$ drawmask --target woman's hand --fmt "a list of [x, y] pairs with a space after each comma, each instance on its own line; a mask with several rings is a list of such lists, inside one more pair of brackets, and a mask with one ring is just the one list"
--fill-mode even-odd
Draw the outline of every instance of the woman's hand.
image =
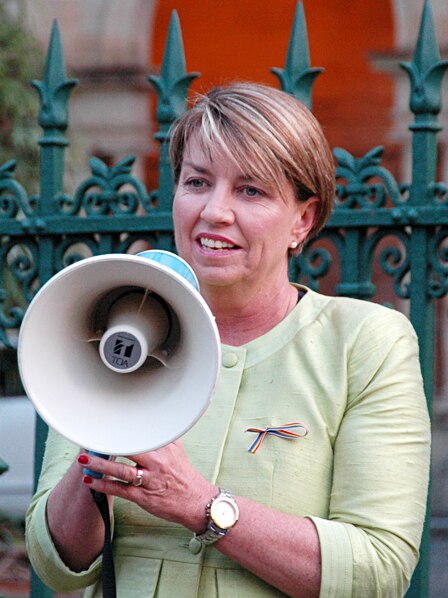
[[[148, 512], [158, 517], [183, 525], [196, 532], [203, 532], [207, 526], [205, 506], [219, 490], [205, 480], [188, 459], [180, 441], [176, 442], [155, 451], [127, 457], [132, 463], [104, 459], [82, 451], [50, 494], [47, 505], [47, 520], [52, 538], [59, 553], [65, 564], [75, 571], [86, 570], [102, 551], [104, 536], [104, 525], [100, 514], [92, 498], [91, 489], [108, 495], [110, 513], [113, 508], [113, 497], [117, 496], [132, 501]], [[106, 475], [102, 480], [83, 474], [86, 467], [90, 470]], [[141, 485], [132, 484], [140, 481]]]
[[103, 459], [89, 454], [82, 453], [78, 460], [81, 466], [105, 475], [101, 480], [85, 475], [82, 482], [94, 490], [132, 501], [148, 512], [163, 519], [180, 524], [196, 532], [203, 532], [206, 526], [205, 506], [219, 490], [207, 481], [202, 476], [192, 465], [187, 457], [180, 439], [155, 451], [125, 457], [137, 465]]
[[[74, 461], [64, 475], [50, 493], [46, 508], [46, 514], [48, 527], [57, 551], [66, 565], [74, 571], [85, 571], [102, 551], [104, 538], [104, 525], [99, 511], [87, 486], [82, 484], [83, 474], [78, 462]], [[113, 504], [113, 497], [109, 496], [109, 508], [112, 512]]]

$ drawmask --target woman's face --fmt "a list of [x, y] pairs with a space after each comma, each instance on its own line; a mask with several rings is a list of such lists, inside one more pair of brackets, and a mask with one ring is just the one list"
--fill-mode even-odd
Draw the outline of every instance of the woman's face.
[[306, 202], [297, 202], [292, 186], [285, 179], [285, 190], [281, 196], [279, 190], [248, 177], [224, 156], [214, 161], [201, 149], [199, 141], [193, 136], [186, 146], [179, 180], [175, 193], [173, 208], [176, 245], [179, 253], [194, 269], [203, 291], [210, 286], [231, 286], [244, 292], [250, 288], [279, 289], [287, 280], [287, 258], [289, 245], [293, 241], [302, 242], [314, 221], [317, 198], [312, 198]]

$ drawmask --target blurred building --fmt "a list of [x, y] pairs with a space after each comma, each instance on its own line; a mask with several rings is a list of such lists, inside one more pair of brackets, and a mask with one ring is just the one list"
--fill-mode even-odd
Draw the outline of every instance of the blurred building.
[[[202, 75], [192, 86], [193, 91], [202, 91], [212, 85], [239, 79], [248, 79], [277, 85], [277, 81], [270, 68], [283, 66], [297, 1], [290, 0], [274, 3], [269, 0], [228, 0], [83, 0], [22, 0], [26, 3], [28, 24], [43, 46], [47, 46], [53, 18], [59, 21], [69, 73], [81, 80], [71, 100], [71, 126], [85, 135], [90, 151], [113, 161], [130, 152], [139, 157], [139, 174], [147, 168], [146, 160], [154, 158], [158, 147], [154, 144], [153, 91], [146, 79], [147, 75], [159, 71], [171, 10], [178, 10], [182, 28], [188, 71], [200, 71]], [[312, 65], [324, 67], [326, 72], [319, 77], [314, 87], [314, 111], [324, 126], [332, 146], [343, 147], [355, 155], [362, 155], [376, 145], [385, 145], [385, 161], [399, 180], [406, 180], [410, 171], [410, 145], [408, 99], [409, 83], [406, 75], [399, 67], [399, 62], [410, 58], [416, 41], [424, 0], [377, 0], [371, 3], [360, 0], [304, 0], [307, 21]], [[444, 0], [431, 0], [442, 54], [448, 55], [448, 3]], [[448, 174], [448, 107], [446, 102], [440, 119], [446, 130], [440, 136], [441, 150], [441, 174]]]
[[62, 37], [66, 65], [69, 76], [80, 79], [70, 102], [70, 127], [83, 137], [89, 153], [101, 158], [107, 163], [114, 163], [128, 154], [136, 155], [135, 175], [145, 179], [146, 158], [156, 153], [157, 149], [153, 140], [154, 126], [149, 108], [150, 90], [146, 78], [154, 70], [149, 61], [150, 49], [153, 43], [153, 25], [158, 2], [148, 0], [24, 0], [26, 5], [26, 18], [29, 29], [37, 37], [45, 51], [48, 46], [53, 20], [57, 19]]

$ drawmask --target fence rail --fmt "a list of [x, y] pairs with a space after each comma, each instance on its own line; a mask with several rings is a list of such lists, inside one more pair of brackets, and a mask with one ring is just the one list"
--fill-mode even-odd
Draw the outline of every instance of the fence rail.
[[[39, 194], [30, 196], [14, 176], [15, 162], [11, 160], [0, 166], [0, 341], [7, 346], [20, 325], [26, 306], [40, 287], [58, 271], [72, 262], [91, 255], [131, 251], [136, 242], [174, 251], [171, 208], [173, 192], [173, 182], [167, 147], [170, 125], [187, 107], [188, 89], [198, 73], [187, 73], [178, 14], [172, 13], [160, 75], [147, 78], [157, 94], [157, 118], [159, 129], [155, 136], [160, 145], [158, 189], [150, 191], [132, 174], [133, 156], [124, 157], [117, 165], [109, 166], [94, 156], [90, 161], [91, 174], [69, 195], [64, 188], [64, 155], [68, 142], [66, 135], [70, 94], [79, 82], [67, 78], [58, 26], [53, 26], [43, 80], [32, 82], [40, 96], [39, 123], [44, 133], [40, 141], [41, 165]], [[366, 299], [374, 298], [378, 289], [372, 280], [375, 267], [391, 281], [395, 299], [409, 303], [409, 315], [419, 337], [423, 375], [429, 408], [432, 402], [434, 370], [434, 314], [436, 301], [448, 294], [448, 186], [436, 180], [438, 117], [441, 107], [441, 84], [448, 62], [440, 60], [431, 4], [426, 0], [413, 59], [401, 64], [410, 79], [410, 111], [414, 117], [409, 127], [413, 136], [411, 182], [399, 184], [382, 163], [383, 148], [377, 147], [358, 159], [339, 147], [334, 150], [337, 166], [337, 193], [335, 210], [323, 233], [308, 245], [300, 256], [291, 261], [290, 276], [315, 288], [338, 268], [336, 293]], [[307, 31], [303, 8], [299, 1], [294, 21], [284, 68], [272, 69], [284, 90], [292, 94], [311, 108], [312, 84], [323, 69], [310, 67]], [[421, 559], [408, 596], [428, 596], [429, 519], [425, 527]], [[47, 427], [38, 419], [36, 460], [38, 474]], [[32, 596], [52, 595], [34, 577]], [[18, 302], [12, 299], [12, 287], [22, 299]]]

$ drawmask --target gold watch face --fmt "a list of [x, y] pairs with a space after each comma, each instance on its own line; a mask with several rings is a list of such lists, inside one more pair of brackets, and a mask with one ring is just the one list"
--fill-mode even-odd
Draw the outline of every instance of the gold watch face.
[[210, 511], [210, 516], [215, 525], [222, 529], [228, 529], [234, 526], [238, 519], [239, 514], [237, 505], [234, 501], [226, 497], [219, 497], [213, 501]]

